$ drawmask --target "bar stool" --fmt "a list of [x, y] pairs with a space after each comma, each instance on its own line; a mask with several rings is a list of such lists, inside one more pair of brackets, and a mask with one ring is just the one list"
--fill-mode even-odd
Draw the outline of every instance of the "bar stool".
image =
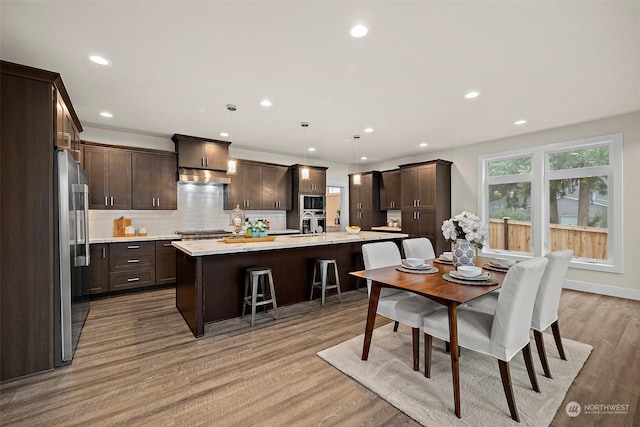
[[[267, 304], [273, 304], [275, 320], [278, 320], [278, 312], [271, 268], [263, 267], [251, 267], [246, 270], [245, 283], [245, 293], [241, 318], [244, 316], [247, 305], [251, 306], [251, 326], [255, 325], [255, 314], [257, 306], [263, 306]], [[267, 295], [264, 282], [268, 280], [269, 286], [269, 295]], [[249, 285], [251, 282], [251, 293], [249, 293]], [[260, 293], [257, 292], [260, 285]], [[260, 296], [260, 301], [257, 300]]]
[[[311, 291], [310, 300], [312, 300], [314, 288], [320, 288], [322, 292], [321, 305], [324, 307], [326, 291], [328, 289], [337, 289], [338, 299], [341, 301], [340, 283], [336, 260], [334, 259], [315, 259], [313, 275], [311, 286]], [[329, 282], [329, 265], [333, 263], [335, 281], [332, 283]], [[316, 281], [316, 267], [320, 267], [320, 281]]]

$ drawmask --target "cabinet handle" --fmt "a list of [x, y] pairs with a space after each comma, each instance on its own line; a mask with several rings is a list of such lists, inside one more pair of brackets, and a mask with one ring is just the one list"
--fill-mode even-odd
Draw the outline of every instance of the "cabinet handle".
[[114, 198], [115, 197], [111, 196], [111, 205], [113, 208], [114, 204]]
[[106, 247], [103, 247], [102, 250], [102, 258], [105, 259], [106, 259]]
[[170, 243], [164, 243], [163, 246], [165, 247], [169, 247], [173, 245]]
[[156, 207], [160, 207], [160, 198], [157, 198], [157, 200]]
[[416, 212], [417, 216], [418, 221], [420, 218], [420, 212]]
[[201, 165], [204, 166], [204, 157], [201, 157]]
[[129, 249], [139, 249], [140, 246], [138, 245], [130, 245], [126, 247]]
[[109, 197], [105, 196], [105, 207], [109, 206], [108, 205], [108, 198]]
[[152, 198], [152, 207], [155, 207], [155, 198]]
[[246, 204], [247, 208], [250, 207], [250, 201], [248, 200], [247, 199]]
[[420, 207], [420, 201], [418, 198], [417, 203], [417, 207]]
[[208, 166], [208, 157], [206, 157], [205, 160], [206, 166]]
[[127, 278], [127, 282], [135, 282], [140, 280], [140, 278], [139, 277], [135, 277], [133, 278]]
[[130, 263], [139, 263], [139, 259], [131, 259], [126, 262]]

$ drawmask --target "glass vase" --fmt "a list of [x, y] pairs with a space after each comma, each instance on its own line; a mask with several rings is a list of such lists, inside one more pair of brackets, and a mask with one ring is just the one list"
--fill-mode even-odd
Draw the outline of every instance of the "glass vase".
[[476, 261], [476, 254], [475, 247], [470, 242], [465, 239], [458, 239], [451, 244], [453, 265], [457, 267], [462, 265], [471, 266], [475, 265]]

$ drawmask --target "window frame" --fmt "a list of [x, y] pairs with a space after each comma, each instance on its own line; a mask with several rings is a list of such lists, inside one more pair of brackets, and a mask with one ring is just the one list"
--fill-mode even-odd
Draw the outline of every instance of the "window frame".
[[[549, 184], [551, 180], [573, 176], [598, 176], [607, 175], [608, 209], [607, 260], [600, 260], [572, 257], [571, 268], [617, 273], [623, 273], [623, 246], [624, 242], [623, 227], [623, 134], [618, 133], [499, 152], [478, 156], [478, 211], [481, 218], [486, 218], [487, 226], [489, 219], [489, 185], [504, 182], [531, 182], [531, 253], [525, 253], [485, 247], [480, 251], [483, 256], [507, 255], [517, 259], [525, 259], [544, 255], [549, 252], [550, 242], [550, 223]], [[549, 155], [574, 150], [599, 147], [607, 146], [609, 150], [609, 165], [557, 170], [549, 170]], [[490, 162], [512, 159], [531, 156], [532, 173], [488, 177]], [[522, 179], [530, 175], [530, 180]]]

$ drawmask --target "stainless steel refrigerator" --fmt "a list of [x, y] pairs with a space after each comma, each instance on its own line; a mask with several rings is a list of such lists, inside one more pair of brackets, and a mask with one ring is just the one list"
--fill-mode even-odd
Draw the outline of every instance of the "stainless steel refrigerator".
[[55, 154], [54, 168], [55, 174], [55, 190], [54, 194], [56, 234], [56, 249], [54, 298], [54, 335], [55, 341], [54, 365], [59, 366], [71, 363], [85, 321], [89, 311], [89, 296], [87, 291], [89, 276], [88, 199], [87, 174], [66, 150], [57, 150]]

